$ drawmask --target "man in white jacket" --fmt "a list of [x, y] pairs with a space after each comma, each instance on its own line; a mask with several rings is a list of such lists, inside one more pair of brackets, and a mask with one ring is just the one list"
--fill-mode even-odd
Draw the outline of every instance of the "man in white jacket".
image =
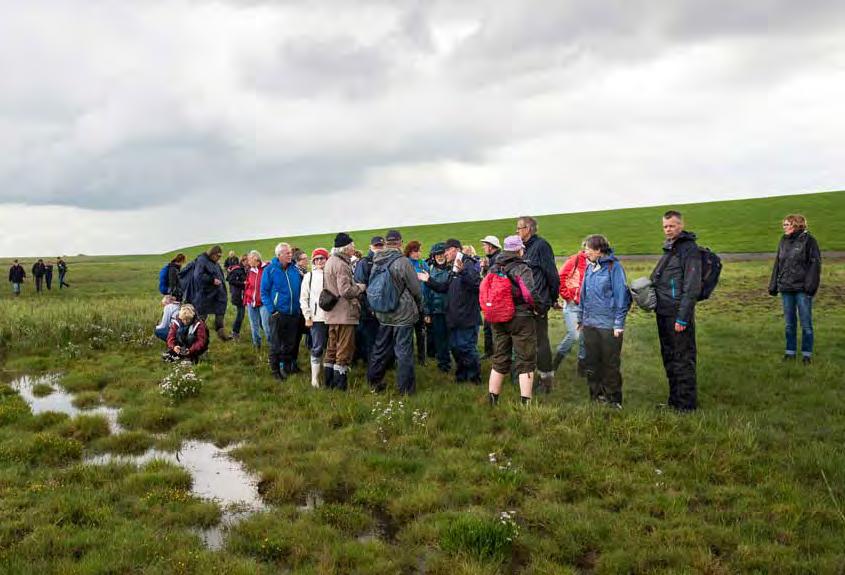
[[323, 289], [323, 270], [329, 255], [328, 251], [323, 248], [317, 248], [311, 254], [312, 270], [303, 276], [300, 298], [300, 303], [306, 327], [310, 329], [311, 337], [310, 361], [311, 367], [311, 383], [314, 388], [320, 388], [319, 376], [321, 369], [322, 358], [326, 347], [328, 336], [328, 327], [325, 321], [325, 311], [318, 305], [320, 294]]

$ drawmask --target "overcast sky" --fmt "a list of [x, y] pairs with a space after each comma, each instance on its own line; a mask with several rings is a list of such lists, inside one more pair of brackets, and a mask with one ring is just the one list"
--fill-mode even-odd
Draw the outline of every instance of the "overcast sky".
[[845, 188], [845, 3], [831, 0], [666, 1], [329, 1], [0, 0], [0, 255], [159, 252], [190, 244], [359, 228], [794, 193]]

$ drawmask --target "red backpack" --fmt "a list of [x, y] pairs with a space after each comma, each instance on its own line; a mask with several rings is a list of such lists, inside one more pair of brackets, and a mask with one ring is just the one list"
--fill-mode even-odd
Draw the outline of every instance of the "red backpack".
[[486, 321], [492, 323], [507, 323], [514, 317], [516, 310], [514, 288], [523, 301], [533, 306], [533, 299], [525, 284], [520, 277], [513, 278], [499, 267], [494, 266], [482, 281], [479, 290], [479, 302]]

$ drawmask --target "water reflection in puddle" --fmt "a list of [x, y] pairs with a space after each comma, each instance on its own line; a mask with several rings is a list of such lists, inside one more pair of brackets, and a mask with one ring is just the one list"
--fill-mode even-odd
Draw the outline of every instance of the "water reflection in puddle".
[[[34, 415], [47, 412], [62, 413], [72, 417], [82, 414], [87, 415], [103, 415], [108, 422], [111, 434], [117, 434], [126, 430], [117, 422], [120, 409], [100, 405], [89, 409], [80, 409], [72, 404], [74, 396], [59, 385], [57, 375], [47, 375], [39, 377], [24, 376], [12, 382], [12, 387], [28, 405]], [[41, 397], [36, 396], [33, 392], [33, 388], [40, 384], [48, 385], [54, 391], [48, 395]]]
[[[198, 497], [214, 501], [220, 505], [223, 511], [220, 522], [209, 529], [195, 530], [207, 547], [214, 550], [222, 548], [227, 529], [253, 514], [266, 509], [257, 489], [257, 479], [245, 470], [242, 464], [230, 457], [229, 452], [237, 446], [221, 449], [208, 442], [191, 440], [182, 443], [178, 451], [174, 452], [151, 449], [137, 456], [105, 454], [88, 457], [83, 462], [93, 465], [105, 465], [111, 463], [123, 463], [141, 466], [154, 460], [164, 460], [186, 469], [192, 477], [192, 492]], [[29, 406], [33, 414], [49, 412], [63, 413], [73, 417], [81, 414], [92, 415], [102, 415], [107, 419], [111, 433], [120, 433], [126, 430], [117, 421], [120, 409], [100, 406], [89, 409], [80, 409], [73, 405], [74, 396], [59, 385], [59, 376], [54, 374], [38, 377], [25, 376], [12, 382], [11, 386]], [[54, 391], [48, 395], [37, 398], [32, 389], [39, 384], [47, 385]]]
[[221, 449], [208, 442], [192, 440], [183, 443], [178, 451], [173, 452], [151, 449], [138, 456], [105, 454], [86, 458], [85, 463], [97, 465], [120, 463], [143, 465], [154, 460], [164, 460], [182, 467], [188, 471], [192, 478], [192, 492], [199, 497], [217, 502], [223, 509], [223, 516], [219, 524], [208, 529], [197, 531], [209, 549], [218, 549], [222, 547], [226, 530], [250, 515], [266, 508], [258, 493], [257, 478], [246, 471], [241, 463], [231, 458], [228, 453], [236, 446]]

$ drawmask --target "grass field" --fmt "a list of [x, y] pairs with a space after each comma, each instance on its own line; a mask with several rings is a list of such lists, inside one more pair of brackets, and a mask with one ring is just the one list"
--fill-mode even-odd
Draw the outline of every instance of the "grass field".
[[[265, 358], [246, 343], [211, 343], [210, 360], [196, 369], [205, 384], [199, 396], [172, 404], [160, 395], [158, 385], [169, 369], [158, 360], [162, 346], [148, 339], [160, 314], [155, 293], [159, 258], [93, 259], [71, 265], [70, 290], [14, 299], [3, 289], [0, 301], [0, 573], [506, 573], [840, 573], [845, 571], [845, 394], [841, 381], [845, 358], [845, 262], [826, 261], [816, 306], [816, 362], [808, 368], [782, 364], [782, 322], [779, 301], [765, 294], [770, 262], [729, 262], [715, 295], [698, 311], [700, 412], [685, 417], [653, 408], [667, 396], [652, 316], [635, 310], [630, 318], [623, 353], [625, 408], [619, 413], [588, 404], [585, 382], [576, 377], [571, 358], [560, 368], [554, 393], [523, 409], [514, 388], [507, 388], [497, 409], [486, 406], [483, 388], [451, 383], [430, 365], [418, 370], [418, 393], [400, 403], [395, 393], [372, 396], [357, 366], [347, 395], [311, 389], [305, 375], [279, 385], [270, 378]], [[235, 446], [231, 454], [256, 476], [265, 508], [231, 527], [220, 550], [207, 549], [195, 531], [215, 525], [224, 516], [221, 506], [192, 494], [191, 476], [174, 461], [94, 466], [84, 461], [95, 454], [138, 454], [153, 446], [169, 452], [188, 439]], [[80, 406], [104, 405], [119, 408], [123, 434], [113, 434], [103, 415], [32, 414], [10, 384], [17, 376], [56, 373]], [[840, 245], [833, 226], [824, 237], [822, 218], [805, 209], [825, 250]], [[790, 209], [780, 205], [763, 244], [770, 250], [777, 242], [777, 218]], [[629, 279], [646, 274], [654, 262], [630, 262]], [[460, 238], [481, 237], [485, 232], [455, 227]], [[559, 340], [563, 327], [558, 315], [551, 324], [552, 339]], [[659, 236], [643, 244], [646, 252], [659, 242]]]

